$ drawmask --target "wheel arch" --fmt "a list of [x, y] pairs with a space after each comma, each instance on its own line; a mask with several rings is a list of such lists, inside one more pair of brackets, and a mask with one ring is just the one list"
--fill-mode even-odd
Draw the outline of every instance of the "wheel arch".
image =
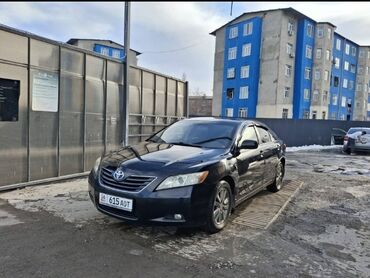
[[230, 176], [226, 176], [222, 178], [221, 177], [220, 181], [226, 181], [230, 186], [230, 187], [232, 194], [233, 203], [233, 207], [235, 207], [236, 197], [236, 183], [234, 179]]

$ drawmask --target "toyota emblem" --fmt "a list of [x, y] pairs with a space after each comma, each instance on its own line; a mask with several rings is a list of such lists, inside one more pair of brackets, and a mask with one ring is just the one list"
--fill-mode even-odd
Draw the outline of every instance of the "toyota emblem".
[[118, 182], [123, 180], [125, 176], [124, 172], [120, 169], [118, 169], [113, 173], [113, 177], [117, 182], [118, 180]]

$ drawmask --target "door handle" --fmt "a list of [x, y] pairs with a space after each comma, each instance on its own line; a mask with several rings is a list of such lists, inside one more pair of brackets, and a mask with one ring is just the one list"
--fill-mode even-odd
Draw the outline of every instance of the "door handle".
[[263, 152], [264, 151], [260, 150], [260, 157], [263, 158], [264, 158]]

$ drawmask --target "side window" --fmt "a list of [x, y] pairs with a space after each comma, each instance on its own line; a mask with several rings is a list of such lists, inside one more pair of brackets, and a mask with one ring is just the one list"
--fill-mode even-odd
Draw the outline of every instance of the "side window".
[[255, 131], [254, 127], [247, 127], [243, 130], [242, 135], [242, 136], [239, 142], [239, 146], [241, 145], [243, 141], [248, 140], [253, 140], [257, 142], [258, 142], [257, 136]]
[[257, 127], [258, 132], [260, 136], [260, 140], [262, 144], [263, 143], [271, 142], [271, 138], [269, 132], [265, 129], [261, 127]]

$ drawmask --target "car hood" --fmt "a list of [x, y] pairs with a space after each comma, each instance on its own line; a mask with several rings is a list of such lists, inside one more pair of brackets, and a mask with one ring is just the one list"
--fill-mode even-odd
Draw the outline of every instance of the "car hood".
[[125, 147], [117, 151], [112, 152], [104, 157], [102, 160], [102, 166], [111, 166], [116, 167], [123, 166], [128, 169], [139, 170], [143, 168], [153, 170], [163, 170], [164, 167], [177, 167], [181, 166], [189, 167], [192, 165], [197, 165], [220, 159], [223, 156], [229, 152], [224, 149], [213, 149], [184, 146], [150, 142], [144, 142], [136, 145]]

